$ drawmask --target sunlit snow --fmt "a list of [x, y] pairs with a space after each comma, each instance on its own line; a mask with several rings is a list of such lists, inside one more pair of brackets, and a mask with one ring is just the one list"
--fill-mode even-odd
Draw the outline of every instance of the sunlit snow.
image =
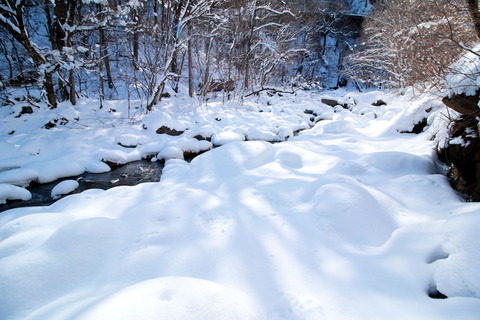
[[[187, 98], [172, 98], [148, 115], [139, 112], [128, 120], [126, 102], [111, 102], [117, 111], [112, 115], [94, 101], [84, 100], [67, 111], [80, 120], [50, 130], [42, 129], [38, 118], [49, 119], [49, 109], [15, 118], [9, 115], [8, 107], [1, 108], [0, 199], [28, 198], [27, 191], [21, 188], [33, 180], [44, 182], [85, 172], [105, 172], [110, 168], [104, 161], [122, 163], [150, 156], [167, 161], [160, 182], [106, 190], [93, 189], [62, 198], [49, 207], [27, 207], [0, 212], [0, 320], [189, 319], [361, 320], [408, 319], [478, 319], [480, 314], [480, 203], [465, 203], [451, 188], [433, 149], [445, 139], [445, 110], [435, 97], [417, 99], [408, 91], [403, 96], [379, 92], [356, 93], [340, 92], [323, 93], [299, 93], [295, 96], [253, 98], [240, 105], [223, 105], [213, 102], [203, 106]], [[212, 143], [192, 139], [199, 134], [212, 139], [213, 145], [222, 145], [196, 157], [190, 162], [183, 160], [183, 152], [210, 150]], [[320, 102], [325, 97], [354, 102], [350, 109], [332, 108]], [[160, 126], [171, 124], [185, 133], [175, 137], [155, 133]], [[429, 127], [420, 135], [405, 133], [426, 116]], [[51, 192], [53, 196], [71, 192], [76, 185], [70, 180]], [[438, 290], [449, 298], [431, 299], [428, 294]], [[387, 102], [387, 106], [371, 106], [378, 98]]]

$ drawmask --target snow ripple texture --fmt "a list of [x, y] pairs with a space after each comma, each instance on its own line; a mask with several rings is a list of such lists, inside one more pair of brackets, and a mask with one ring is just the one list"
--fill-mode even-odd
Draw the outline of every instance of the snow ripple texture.
[[[5, 168], [15, 163], [26, 170], [16, 176], [24, 180], [77, 172], [87, 166], [103, 169], [96, 165], [109, 150], [122, 161], [129, 161], [145, 152], [159, 152], [177, 140], [157, 134], [151, 124], [166, 119], [184, 129], [196, 123], [199, 132], [207, 127], [221, 146], [197, 157], [189, 163], [181, 159], [167, 159], [161, 182], [101, 191], [95, 189], [65, 197], [48, 207], [20, 208], [0, 214], [0, 319], [6, 320], [257, 319], [295, 320], [478, 319], [480, 312], [479, 254], [480, 204], [463, 202], [440, 173], [433, 151], [435, 139], [440, 139], [443, 115], [434, 98], [418, 101], [407, 100], [408, 94], [401, 96], [379, 92], [364, 93], [332, 92], [328, 98], [352, 98], [357, 102], [350, 111], [321, 105], [319, 96], [306, 94], [291, 98], [267, 98], [250, 104], [251, 109], [269, 105], [273, 112], [251, 113], [233, 108], [213, 111], [199, 108], [182, 113], [175, 105], [162, 109], [168, 116], [146, 118], [147, 129], [118, 122], [116, 128], [90, 124], [87, 149], [78, 152], [86, 143], [76, 139], [71, 130], [58, 130], [56, 137], [64, 144], [62, 156], [49, 148], [61, 143], [50, 136], [51, 144], [41, 143], [47, 131], [39, 131], [38, 142], [27, 143], [22, 136], [2, 136], [2, 148], [12, 151], [0, 161]], [[240, 141], [239, 135], [255, 132], [247, 125], [260, 121], [274, 133], [295, 131], [309, 122], [302, 112], [308, 107], [324, 119], [298, 136], [278, 144], [256, 141]], [[429, 129], [420, 135], [398, 133], [411, 127], [423, 116], [429, 116]], [[450, 298], [442, 300], [431, 299], [427, 294], [433, 287]], [[129, 151], [117, 144], [120, 134], [123, 142], [139, 145]], [[388, 103], [385, 107], [374, 107], [370, 104], [380, 98]], [[62, 173], [54, 163], [69, 163]], [[15, 173], [0, 176], [6, 180], [15, 178]], [[52, 163], [40, 170], [42, 162]], [[36, 154], [24, 158], [24, 152]]]

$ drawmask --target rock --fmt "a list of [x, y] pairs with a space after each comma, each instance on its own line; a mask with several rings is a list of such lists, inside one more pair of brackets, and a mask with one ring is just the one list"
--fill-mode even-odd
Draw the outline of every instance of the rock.
[[335, 100], [331, 99], [321, 99], [321, 102], [329, 106], [334, 107], [340, 104]]
[[415, 134], [418, 134], [424, 131], [424, 130], [427, 125], [427, 118], [425, 118], [416, 124], [414, 126], [411, 132]]
[[378, 100], [373, 103], [372, 102], [372, 106], [377, 106], [375, 107], [383, 106], [387, 105], [387, 103], [380, 99]]
[[21, 117], [24, 114], [32, 114], [33, 112], [33, 111], [32, 107], [28, 106], [22, 106], [22, 108], [20, 112], [16, 117], [17, 118]]
[[345, 104], [341, 104], [337, 101], [332, 99], [321, 99], [321, 102], [329, 106], [334, 107], [339, 105], [343, 107], [344, 109], [348, 109], [348, 104], [344, 103]]
[[452, 97], [444, 97], [442, 100], [443, 103], [450, 108], [464, 115], [468, 115], [479, 111], [480, 109], [478, 105], [480, 98], [480, 90], [477, 90], [475, 96], [467, 96], [464, 94], [453, 95]]
[[63, 117], [59, 118], [57, 118], [50, 121], [43, 126], [43, 128], [47, 129], [51, 129], [57, 126], [58, 125], [64, 125], [68, 123], [69, 121], [69, 120]]
[[199, 134], [197, 136], [196, 134], [193, 138], [200, 141], [211, 141], [211, 136], [206, 136]]
[[428, 124], [427, 122], [427, 118], [425, 118], [423, 119], [414, 125], [411, 131], [401, 131], [401, 133], [410, 133], [419, 134], [423, 132], [425, 128]]
[[166, 126], [163, 126], [156, 130], [157, 135], [158, 134], [166, 134], [172, 136], [178, 136], [182, 134], [183, 134], [184, 131], [178, 131], [174, 129], [171, 129]]
[[446, 148], [439, 150], [439, 157], [450, 165], [450, 170], [448, 175], [451, 180], [452, 186], [468, 200], [473, 201], [480, 201], [480, 140], [478, 136], [478, 120], [463, 115], [459, 120], [455, 121], [451, 131], [452, 139]]

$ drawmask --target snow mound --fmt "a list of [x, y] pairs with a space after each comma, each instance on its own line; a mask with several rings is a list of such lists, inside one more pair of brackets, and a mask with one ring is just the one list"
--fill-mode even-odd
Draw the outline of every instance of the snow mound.
[[161, 151], [158, 153], [157, 158], [160, 159], [166, 159], [164, 160], [173, 159], [182, 159], [184, 158], [184, 154], [183, 152], [180, 148], [171, 146], [165, 148]]
[[367, 165], [377, 170], [388, 171], [394, 174], [411, 174], [415, 173], [424, 174], [432, 174], [436, 172], [435, 166], [431, 159], [427, 159], [423, 157], [403, 152], [389, 151], [391, 152], [378, 152], [366, 155], [360, 159], [360, 163]]
[[215, 133], [212, 137], [212, 141], [213, 145], [218, 146], [220, 146], [228, 143], [235, 142], [243, 141], [246, 139], [245, 134], [233, 131], [222, 131], [224, 132]]
[[86, 166], [86, 171], [92, 173], [102, 173], [111, 171], [111, 170], [110, 166], [105, 163], [101, 161], [95, 160], [91, 160]]
[[32, 164], [31, 167], [35, 168], [38, 173], [38, 182], [42, 183], [46, 183], [54, 181], [60, 178], [76, 176], [81, 174], [85, 171], [85, 167], [82, 163], [78, 162], [64, 161], [53, 161], [46, 163], [42, 163]]
[[148, 129], [155, 131], [160, 128], [164, 127], [181, 132], [186, 131], [187, 125], [185, 122], [175, 118], [169, 113], [162, 111], [157, 112], [149, 114], [148, 116], [143, 119], [143, 123], [145, 124]]
[[[61, 218], [67, 221], [68, 217], [61, 216], [57, 221], [50, 219], [51, 227], [57, 229], [43, 241], [34, 245], [30, 250], [24, 250], [17, 254], [4, 256], [0, 261], [0, 300], [1, 304], [0, 319], [26, 319], [22, 312], [29, 312], [64, 296], [76, 288], [95, 283], [96, 279], [102, 276], [110, 266], [109, 259], [119, 255], [118, 248], [121, 243], [122, 236], [125, 236], [122, 223], [106, 218], [93, 218], [65, 223]], [[25, 219], [24, 223], [39, 228], [40, 221], [33, 214], [34, 223]], [[24, 240], [29, 240], [36, 234], [32, 232], [24, 236]], [[4, 240], [8, 241], [14, 237], [16, 233], [7, 236]], [[103, 261], [99, 266], [98, 261]], [[20, 225], [17, 220], [16, 225]]]
[[262, 130], [255, 127], [249, 127], [247, 131], [247, 140], [260, 140], [272, 142], [273, 142], [279, 139], [278, 138], [277, 134], [267, 130]]
[[22, 200], [27, 201], [31, 199], [32, 198], [32, 194], [27, 190], [23, 188], [16, 186], [8, 184], [0, 184], [0, 204], [4, 204], [8, 200]]
[[290, 151], [283, 149], [278, 151], [275, 156], [278, 160], [282, 166], [293, 168], [297, 169], [303, 167], [303, 161], [301, 156], [300, 155]]
[[0, 183], [9, 184], [14, 184], [20, 186], [29, 186], [30, 182], [38, 179], [38, 174], [35, 170], [31, 169], [19, 168], [15, 168], [7, 171], [0, 172]]
[[200, 141], [196, 139], [192, 138], [182, 137], [168, 143], [168, 147], [174, 147], [179, 149], [186, 153], [198, 153], [212, 149], [212, 144], [208, 141], [204, 140]]
[[207, 181], [214, 181], [221, 177], [233, 177], [241, 174], [247, 169], [252, 169], [256, 167], [261, 166], [273, 158], [275, 151], [274, 147], [269, 143], [261, 141], [249, 141], [245, 142], [230, 143], [224, 146], [217, 148], [194, 159], [191, 163], [193, 173], [197, 174], [199, 179]]
[[434, 278], [438, 290], [449, 297], [459, 296], [480, 298], [480, 216], [477, 212], [457, 216], [446, 221], [444, 228], [444, 243], [442, 248], [449, 256], [445, 259], [439, 260], [435, 262], [436, 267]]
[[73, 180], [66, 180], [59, 183], [53, 188], [51, 192], [51, 196], [53, 199], [57, 199], [64, 195], [71, 193], [79, 187], [79, 183], [77, 181]]
[[128, 162], [128, 156], [125, 152], [118, 150], [107, 150], [109, 151], [105, 151], [101, 157], [102, 161], [109, 162], [116, 164], [124, 164]]
[[80, 320], [100, 319], [119, 320], [130, 320], [134, 319], [151, 320], [161, 319], [176, 320], [188, 319], [193, 320], [226, 320], [254, 320], [263, 318], [257, 310], [254, 302], [245, 294], [206, 280], [184, 277], [160, 277], [135, 284], [106, 297], [93, 306], [89, 311], [75, 319]]
[[116, 139], [117, 143], [123, 146], [128, 147], [134, 147], [140, 144], [142, 144], [143, 140], [142, 136], [137, 134], [122, 134], [116, 137]]
[[[318, 217], [322, 225], [326, 225], [331, 227], [330, 232], [334, 232], [349, 240], [353, 243], [375, 246], [381, 245], [387, 241], [394, 230], [398, 227], [392, 219], [385, 206], [369, 190], [354, 179], [344, 176], [339, 176], [318, 188], [314, 196], [314, 212]], [[323, 178], [315, 183], [324, 183]]]

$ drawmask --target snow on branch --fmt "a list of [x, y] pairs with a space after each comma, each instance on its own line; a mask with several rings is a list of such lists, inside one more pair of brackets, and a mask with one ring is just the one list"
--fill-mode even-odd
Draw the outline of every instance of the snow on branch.
[[297, 16], [294, 14], [289, 10], [278, 11], [270, 7], [264, 6], [260, 6], [255, 9], [257, 10], [263, 10], [268, 11], [274, 13], [278, 15], [282, 15], [287, 14], [295, 18]]
[[255, 32], [264, 28], [272, 26], [278, 27], [280, 28], [284, 26], [284, 25], [278, 23], [272, 22], [270, 23], [268, 23], [264, 25], [259, 26], [253, 29], [254, 33]]

